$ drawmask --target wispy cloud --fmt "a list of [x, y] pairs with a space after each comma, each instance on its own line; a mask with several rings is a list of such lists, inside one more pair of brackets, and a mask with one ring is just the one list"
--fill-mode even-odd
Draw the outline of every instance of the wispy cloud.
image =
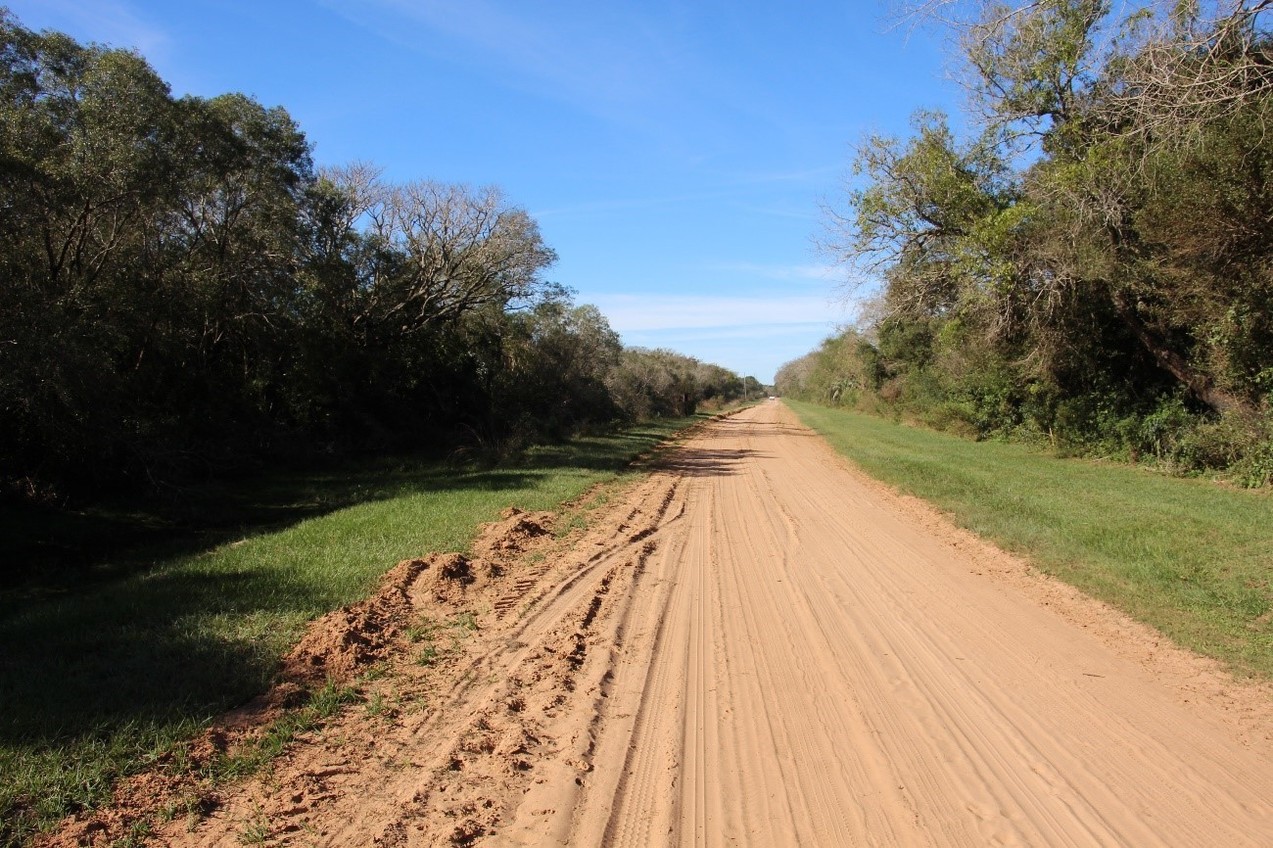
[[752, 297], [649, 294], [645, 295], [613, 294], [591, 298], [620, 333], [675, 329], [707, 330], [713, 328], [756, 327], [770, 325], [820, 325], [830, 327], [848, 318], [848, 311], [826, 297], [806, 296], [782, 297]]
[[617, 122], [631, 122], [648, 110], [664, 107], [677, 88], [673, 84], [692, 54], [678, 48], [675, 34], [658, 25], [642, 8], [591, 4], [573, 9], [559, 5], [498, 3], [491, 0], [353, 0], [322, 0], [324, 7], [398, 44], [437, 54], [451, 53], [451, 58], [495, 72], [505, 84], [573, 105]]
[[90, 33], [89, 39], [115, 47], [135, 49], [149, 59], [167, 53], [171, 40], [165, 31], [147, 19], [129, 3], [116, 0], [101, 0], [87, 4], [79, 0], [41, 0], [41, 14], [54, 21], [53, 28], [80, 33]]
[[773, 264], [746, 262], [726, 262], [724, 263], [710, 263], [706, 266], [707, 270], [720, 273], [729, 273], [772, 280], [787, 281], [798, 280], [831, 282], [835, 284], [844, 280], [846, 272], [843, 267], [829, 264]]

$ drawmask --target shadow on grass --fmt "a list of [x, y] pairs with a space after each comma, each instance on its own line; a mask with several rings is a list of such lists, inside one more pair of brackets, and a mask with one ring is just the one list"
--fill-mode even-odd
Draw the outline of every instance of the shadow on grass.
[[[0, 596], [0, 740], [40, 745], [107, 725], [190, 712], [213, 714], [262, 690], [276, 666], [278, 645], [260, 645], [202, 631], [196, 623], [226, 616], [249, 619], [256, 613], [309, 618], [334, 604], [329, 592], [300, 580], [289, 581], [275, 571], [231, 573], [199, 570], [197, 556], [226, 544], [269, 533], [355, 505], [425, 492], [493, 492], [526, 488], [539, 473], [564, 467], [570, 452], [564, 448], [514, 469], [457, 469], [438, 464], [324, 472], [271, 478], [215, 498], [204, 489], [179, 509], [207, 505], [202, 517], [175, 518], [172, 508], [161, 515], [142, 513], [40, 515], [26, 527], [44, 549], [43, 568]], [[602, 446], [586, 450], [574, 465], [592, 469], [622, 467]], [[6, 516], [9, 555], [21, 548], [20, 518]]]
[[[250, 698], [268, 684], [277, 663], [277, 645], [250, 625], [254, 614], [308, 616], [326, 600], [316, 589], [281, 579], [274, 573], [218, 573], [176, 568], [137, 576], [100, 589], [91, 596], [66, 598], [9, 611], [0, 624], [0, 744], [39, 748], [124, 724], [164, 722], [178, 715], [202, 719]], [[243, 617], [249, 625], [214, 633], [207, 625], [227, 616]]]
[[167, 499], [107, 502], [72, 511], [6, 502], [0, 512], [0, 616], [10, 595], [30, 599], [115, 580], [175, 558], [204, 551], [235, 540], [279, 530], [354, 505], [427, 491], [495, 490], [523, 485], [534, 468], [479, 469], [408, 457], [390, 461], [381, 460], [305, 472], [289, 472], [238, 481], [213, 483], [172, 493]]
[[5, 571], [0, 576], [0, 846], [107, 796], [112, 778], [144, 766], [148, 757], [226, 709], [250, 699], [269, 685], [290, 637], [309, 619], [348, 601], [327, 575], [306, 574], [290, 565], [255, 566], [205, 554], [239, 540], [271, 534], [348, 507], [423, 493], [519, 492], [533, 489], [551, 477], [618, 471], [691, 420], [657, 424], [530, 449], [514, 462], [486, 468], [410, 458], [383, 459], [303, 472], [286, 472], [189, 490], [165, 504], [115, 503], [75, 512], [0, 507], [0, 551]]

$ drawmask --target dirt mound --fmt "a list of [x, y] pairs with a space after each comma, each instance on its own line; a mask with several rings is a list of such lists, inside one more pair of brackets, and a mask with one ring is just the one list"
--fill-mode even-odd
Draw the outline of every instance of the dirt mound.
[[313, 683], [327, 679], [348, 680], [360, 669], [384, 658], [392, 651], [402, 630], [410, 624], [414, 614], [413, 587], [423, 572], [432, 568], [436, 572], [442, 555], [402, 561], [383, 576], [379, 590], [371, 598], [339, 609], [321, 617], [312, 623], [298, 644], [284, 657], [281, 676], [286, 681]]
[[447, 554], [438, 558], [436, 576], [429, 586], [432, 602], [449, 607], [461, 607], [493, 578], [498, 576], [499, 572], [481, 559], [472, 559], [460, 554]]
[[498, 566], [522, 556], [540, 538], [550, 534], [555, 517], [551, 512], [525, 512], [513, 506], [503, 511], [500, 521], [486, 525], [472, 546], [474, 556]]
[[425, 618], [439, 619], [476, 605], [489, 587], [493, 587], [536, 542], [550, 536], [554, 514], [508, 508], [498, 520], [483, 527], [473, 545], [473, 555], [437, 553], [401, 562], [384, 574], [374, 594], [365, 600], [340, 608], [313, 621], [295, 647], [282, 659], [276, 685], [256, 699], [222, 716], [209, 730], [160, 760], [153, 769], [118, 782], [111, 805], [68, 818], [58, 832], [35, 840], [39, 846], [107, 846], [127, 837], [137, 823], [166, 808], [183, 809], [197, 820], [220, 806], [219, 792], [199, 776], [216, 758], [256, 736], [287, 709], [305, 704], [309, 692], [329, 680], [345, 684], [374, 664], [404, 653], [411, 644], [407, 631]]

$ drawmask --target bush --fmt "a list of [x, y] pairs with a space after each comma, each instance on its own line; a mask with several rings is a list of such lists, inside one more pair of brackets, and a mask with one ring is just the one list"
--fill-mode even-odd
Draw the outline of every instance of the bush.
[[1237, 413], [1227, 413], [1214, 420], [1198, 422], [1182, 435], [1173, 457], [1178, 469], [1185, 473], [1228, 470], [1235, 482], [1247, 487], [1260, 487], [1273, 483], [1273, 410], [1267, 409], [1256, 415]]

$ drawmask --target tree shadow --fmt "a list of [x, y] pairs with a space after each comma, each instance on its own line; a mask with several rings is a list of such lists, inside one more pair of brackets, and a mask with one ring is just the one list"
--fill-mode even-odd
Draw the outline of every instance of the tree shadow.
[[738, 436], [757, 437], [770, 437], [777, 436], [804, 438], [817, 437], [812, 431], [802, 426], [777, 422], [767, 422], [761, 423], [745, 420], [727, 419], [719, 423], [723, 426], [736, 431]]
[[9, 599], [31, 601], [122, 579], [168, 560], [189, 556], [241, 539], [280, 531], [301, 522], [360, 504], [424, 492], [498, 490], [523, 486], [550, 464], [519, 468], [481, 468], [406, 457], [395, 460], [274, 474], [238, 481], [220, 481], [170, 494], [166, 500], [125, 500], [101, 503], [81, 509], [62, 509], [7, 502], [0, 510], [0, 604], [0, 616]]
[[321, 593], [275, 574], [197, 572], [190, 569], [174, 569], [121, 581], [92, 596], [74, 595], [37, 604], [0, 620], [0, 643], [6, 647], [0, 658], [0, 742], [27, 749], [98, 737], [115, 727], [157, 724], [178, 718], [205, 719], [247, 699], [266, 688], [277, 667], [277, 654], [262, 640], [232, 632], [212, 633], [197, 623], [227, 612], [239, 616], [264, 611], [260, 599], [268, 599], [270, 613], [291, 612], [306, 617], [322, 602]]
[[663, 470], [690, 477], [730, 476], [740, 473], [743, 461], [749, 457], [760, 456], [755, 451], [748, 449], [716, 449], [680, 447], [658, 458], [655, 466]]
[[252, 635], [252, 616], [309, 619], [338, 605], [335, 590], [275, 568], [232, 573], [201, 567], [199, 555], [234, 541], [283, 530], [300, 522], [360, 504], [428, 492], [521, 490], [556, 470], [620, 470], [667, 435], [671, 425], [656, 425], [530, 449], [514, 463], [493, 467], [407, 457], [268, 474], [255, 479], [219, 482], [184, 491], [167, 504], [119, 503], [78, 511], [58, 511], [24, 507], [0, 515], [0, 552], [11, 564], [14, 556], [33, 556], [38, 567], [8, 568], [0, 578], [0, 621], [0, 743], [29, 750], [58, 745], [94, 744], [123, 728], [205, 720], [264, 691], [276, 673], [281, 645], [279, 634]]

